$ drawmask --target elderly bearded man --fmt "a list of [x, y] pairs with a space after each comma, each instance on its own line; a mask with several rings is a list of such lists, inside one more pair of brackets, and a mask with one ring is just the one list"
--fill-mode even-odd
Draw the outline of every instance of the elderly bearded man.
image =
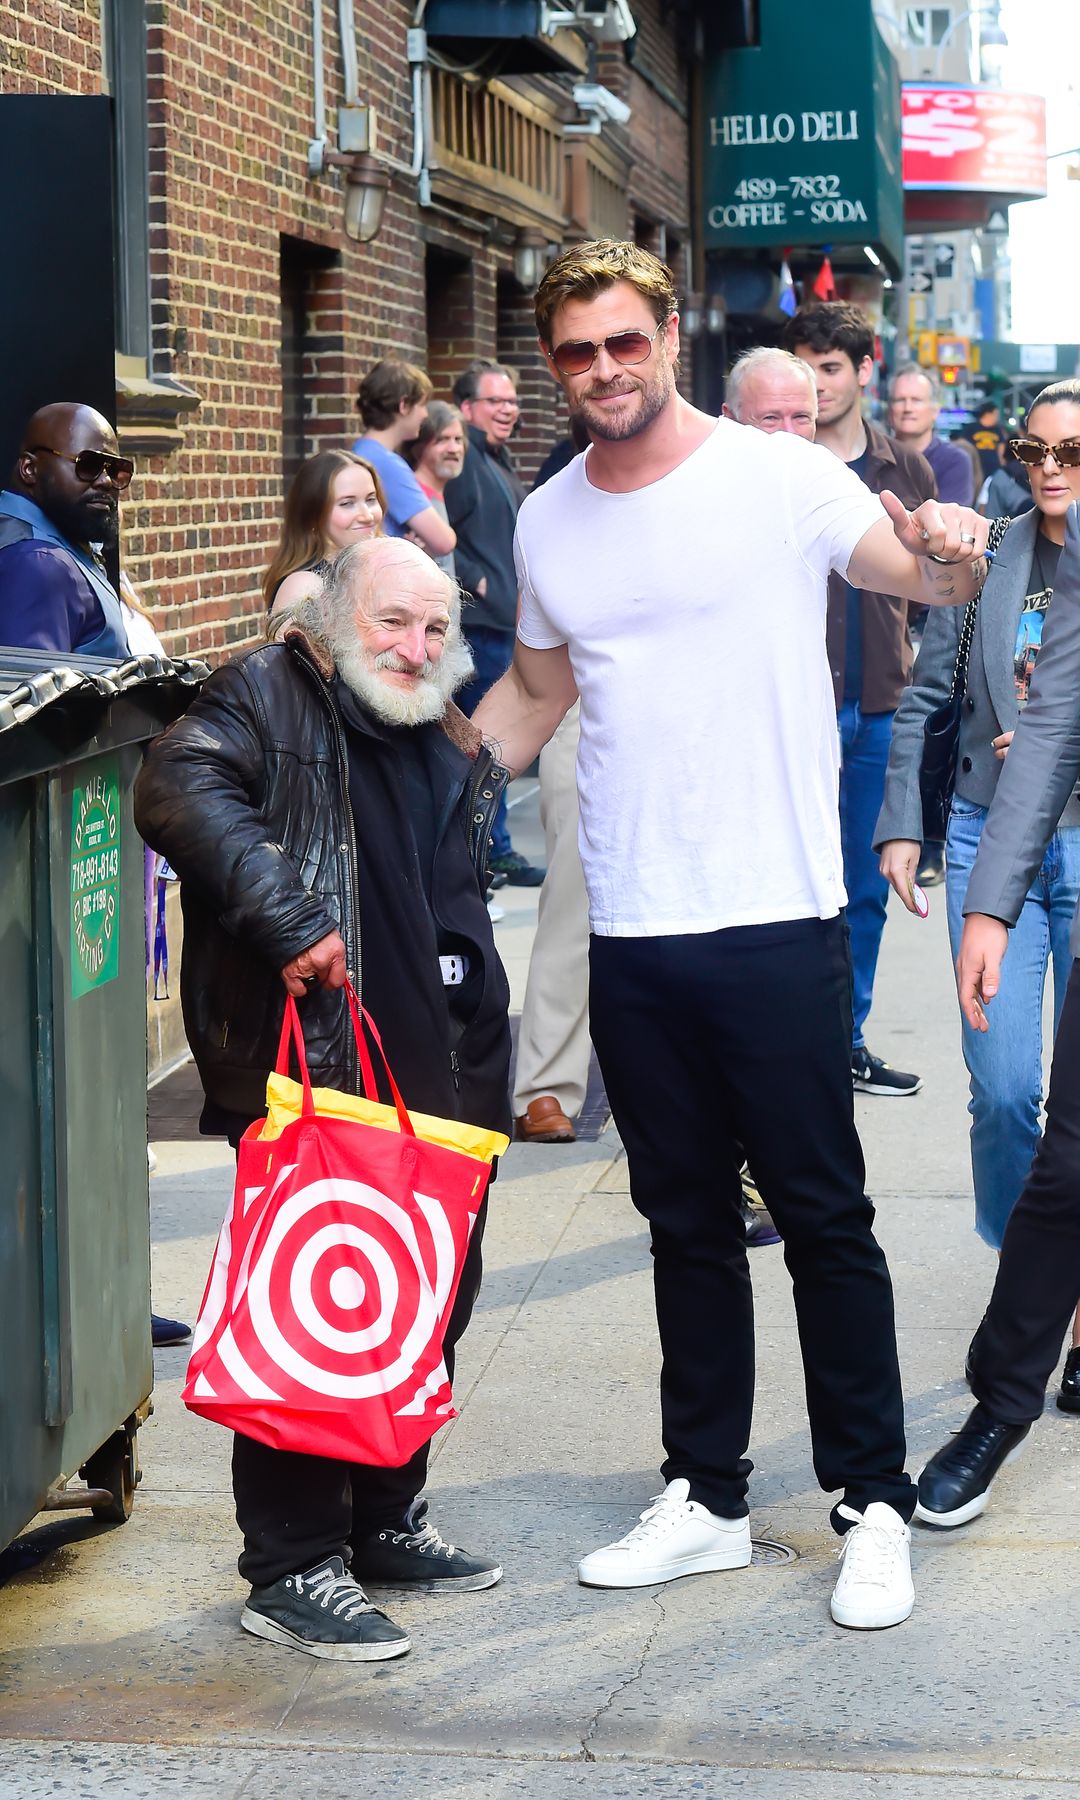
[[816, 1471], [823, 1489], [843, 1491], [832, 1522], [847, 1538], [831, 1613], [840, 1624], [867, 1629], [900, 1623], [914, 1606], [908, 1547], [916, 1491], [905, 1471], [903, 1412], [888, 1269], [874, 1237], [854, 1116], [850, 1063], [851, 1008], [837, 796], [838, 749], [824, 632], [828, 572], [835, 567], [861, 587], [957, 603], [974, 593], [988, 528], [975, 514], [929, 502], [912, 517], [891, 493], [879, 501], [833, 456], [793, 434], [752, 431], [698, 412], [675, 391], [679, 315], [670, 271], [639, 245], [602, 240], [571, 248], [544, 274], [535, 303], [541, 350], [592, 438], [589, 449], [522, 504], [516, 546], [522, 601], [514, 665], [477, 708], [476, 720], [512, 769], [524, 768], [580, 695], [579, 789], [582, 857], [590, 903], [590, 1025], [612, 1110], [627, 1151], [633, 1202], [650, 1223], [661, 1351], [665, 1492], [624, 1538], [582, 1559], [583, 1584], [633, 1587], [750, 1563], [747, 1450], [754, 1390], [752, 1299], [740, 1206], [741, 1146], [782, 1236], [794, 1287]]
[[[324, 590], [300, 607], [283, 643], [251, 650], [213, 673], [187, 715], [153, 745], [137, 785], [138, 828], [182, 876], [185, 926], [182, 990], [186, 1028], [207, 1097], [202, 1129], [238, 1139], [261, 1112], [288, 992], [303, 1000], [304, 1033], [313, 1084], [358, 1092], [357, 1054], [341, 985], [354, 972], [410, 1109], [508, 1130], [508, 987], [494, 947], [484, 896], [484, 865], [491, 819], [504, 777], [449, 697], [470, 672], [456, 586], [418, 547], [385, 538], [360, 544], [339, 556]], [[488, 1588], [501, 1578], [499, 1566], [445, 1543], [425, 1515], [426, 1445], [402, 1468], [376, 1468], [279, 1451], [237, 1434], [232, 1461], [237, 1517], [245, 1542], [238, 1568], [253, 1587], [241, 1621], [247, 1631], [319, 1657], [377, 1661], [409, 1650], [406, 1634], [370, 1605], [359, 1580], [433, 1591]], [[447, 1367], [469, 1318], [480, 1282], [481, 1210], [446, 1335]]]

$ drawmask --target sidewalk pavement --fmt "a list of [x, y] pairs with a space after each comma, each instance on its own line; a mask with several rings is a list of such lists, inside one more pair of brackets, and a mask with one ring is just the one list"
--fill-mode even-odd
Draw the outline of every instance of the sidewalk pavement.
[[[145, 1476], [128, 1526], [104, 1529], [75, 1514], [35, 1523], [25, 1545], [43, 1554], [0, 1591], [0, 1794], [7, 1800], [94, 1795], [211, 1797], [386, 1794], [395, 1800], [744, 1795], [770, 1800], [1080, 1800], [1080, 1740], [1073, 1652], [1080, 1612], [1080, 1424], [1049, 1407], [1024, 1459], [1000, 1478], [990, 1513], [957, 1534], [914, 1533], [917, 1607], [909, 1623], [885, 1633], [844, 1633], [827, 1616], [837, 1548], [812, 1472], [789, 1283], [779, 1246], [752, 1253], [760, 1354], [751, 1500], [754, 1537], [779, 1542], [749, 1569], [630, 1592], [586, 1591], [573, 1580], [576, 1557], [626, 1530], [658, 1486], [657, 1342], [645, 1234], [629, 1200], [625, 1161], [611, 1127], [596, 1143], [512, 1147], [493, 1193], [483, 1294], [459, 1356], [461, 1417], [437, 1438], [430, 1485], [433, 1515], [445, 1535], [500, 1555], [507, 1577], [487, 1594], [385, 1599], [415, 1645], [402, 1661], [355, 1667], [304, 1658], [242, 1634], [226, 1435], [180, 1408], [184, 1350], [157, 1353], [156, 1413], [140, 1435]], [[972, 1233], [965, 1099], [940, 889], [926, 924], [890, 915], [869, 1039], [874, 1051], [924, 1075], [924, 1092], [897, 1108], [866, 1097], [857, 1102], [881, 1234], [894, 1273], [913, 1469], [967, 1413], [963, 1355], [993, 1279], [993, 1259]], [[193, 1318], [230, 1186], [231, 1158], [224, 1144], [162, 1144], [152, 1187], [155, 1307]], [[499, 936], [519, 1006], [537, 896], [504, 888]], [[526, 853], [538, 852], [533, 797], [522, 789], [514, 836]]]

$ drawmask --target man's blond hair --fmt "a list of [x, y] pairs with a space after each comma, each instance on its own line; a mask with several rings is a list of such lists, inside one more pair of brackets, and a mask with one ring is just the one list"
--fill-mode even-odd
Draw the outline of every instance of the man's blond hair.
[[564, 253], [548, 268], [539, 285], [535, 300], [535, 316], [538, 335], [544, 344], [550, 345], [554, 316], [562, 305], [571, 300], [590, 301], [622, 280], [634, 287], [648, 303], [658, 324], [665, 320], [678, 306], [672, 271], [652, 253], [631, 241], [599, 239], [577, 244]]

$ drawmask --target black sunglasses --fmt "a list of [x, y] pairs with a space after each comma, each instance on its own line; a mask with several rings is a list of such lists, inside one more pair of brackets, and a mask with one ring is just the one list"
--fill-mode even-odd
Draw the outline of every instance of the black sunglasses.
[[631, 366], [644, 362], [650, 355], [655, 338], [668, 322], [665, 317], [651, 335], [639, 330], [626, 330], [612, 335], [597, 343], [587, 340], [567, 341], [553, 348], [548, 354], [557, 369], [566, 375], [581, 375], [591, 368], [601, 350], [605, 350], [617, 364]]
[[95, 483], [104, 471], [110, 480], [121, 492], [129, 486], [135, 472], [134, 462], [130, 459], [94, 450], [84, 450], [74, 455], [60, 452], [48, 446], [31, 447], [31, 454], [49, 454], [73, 464], [77, 478], [88, 485]]
[[1067, 439], [1055, 446], [1046, 445], [1041, 439], [1033, 437], [1010, 440], [1008, 450], [1013, 457], [1029, 467], [1041, 466], [1049, 454], [1060, 469], [1080, 467], [1080, 438]]

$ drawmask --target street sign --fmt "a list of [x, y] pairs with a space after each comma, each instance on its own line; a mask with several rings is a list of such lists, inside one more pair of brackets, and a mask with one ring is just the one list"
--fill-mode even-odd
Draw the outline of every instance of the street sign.
[[911, 272], [909, 279], [909, 289], [914, 294], [924, 294], [931, 291], [933, 284], [933, 277], [928, 270], [919, 269]]
[[938, 365], [943, 371], [948, 368], [966, 368], [969, 362], [970, 346], [967, 338], [952, 336], [939, 336], [937, 346], [937, 357]]

